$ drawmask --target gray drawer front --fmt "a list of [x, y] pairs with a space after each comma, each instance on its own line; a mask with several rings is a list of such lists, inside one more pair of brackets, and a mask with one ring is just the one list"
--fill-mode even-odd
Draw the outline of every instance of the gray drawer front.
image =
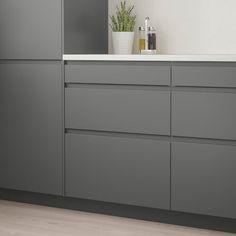
[[176, 136], [196, 137], [203, 138], [208, 138], [221, 139], [236, 140], [236, 94], [230, 93], [214, 93], [192, 92], [173, 92], [173, 113], [172, 111], [173, 117], [173, 135]]
[[80, 87], [78, 88], [66, 88], [66, 128], [76, 129], [97, 130], [120, 132], [141, 133], [166, 135], [170, 135], [170, 93], [167, 91], [148, 90], [142, 89], [144, 90], [117, 88]]
[[236, 218], [236, 185], [235, 181], [236, 177], [236, 146], [213, 145], [205, 144], [183, 143], [173, 143], [172, 150], [172, 210], [179, 211], [216, 216], [232, 218]]
[[79, 63], [66, 65], [65, 70], [65, 74], [66, 82], [75, 83], [87, 83], [110, 84], [121, 84], [154, 85], [170, 85], [170, 65], [166, 63], [156, 63], [148, 62], [150, 63], [140, 62], [134, 62], [136, 63], [128, 62], [124, 63], [112, 62], [96, 62], [92, 63], [81, 62]]
[[173, 86], [187, 86], [220, 87], [236, 87], [236, 63], [233, 64], [231, 63], [224, 64], [220, 63], [211, 64], [207, 63], [201, 64], [191, 64], [180, 65], [173, 65]]
[[129, 137], [119, 137], [82, 134], [66, 134], [66, 168], [65, 172], [66, 182], [66, 196], [71, 197], [117, 203], [141, 206], [154, 208], [169, 209], [170, 193], [170, 145], [168, 142], [149, 139], [144, 139]]

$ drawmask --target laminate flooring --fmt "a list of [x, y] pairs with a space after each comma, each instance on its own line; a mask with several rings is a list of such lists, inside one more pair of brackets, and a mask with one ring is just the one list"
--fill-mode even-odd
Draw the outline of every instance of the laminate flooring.
[[41, 206], [0, 200], [0, 236], [225, 236], [236, 235], [234, 234], [198, 229], [165, 224], [118, 217], [69, 210], [53, 208]]

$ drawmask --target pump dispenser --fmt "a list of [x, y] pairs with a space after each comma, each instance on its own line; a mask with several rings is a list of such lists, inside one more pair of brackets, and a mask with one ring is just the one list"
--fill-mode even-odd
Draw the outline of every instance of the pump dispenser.
[[156, 31], [154, 27], [150, 26], [150, 19], [151, 18], [147, 17], [145, 19], [145, 26], [143, 27], [139, 27], [139, 53], [142, 54], [152, 55], [157, 53], [156, 46]]

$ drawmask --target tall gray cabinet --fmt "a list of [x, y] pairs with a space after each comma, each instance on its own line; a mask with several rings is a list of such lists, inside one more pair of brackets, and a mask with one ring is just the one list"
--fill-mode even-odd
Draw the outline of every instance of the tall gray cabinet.
[[[63, 95], [64, 83], [62, 53], [107, 53], [107, 13], [108, 7], [107, 0], [94, 1], [80, 0], [0, 0], [0, 115], [0, 188], [19, 190], [59, 195], [63, 195], [63, 150], [64, 146], [63, 139], [64, 132], [63, 127]], [[84, 22], [88, 16], [87, 24]]]
[[0, 118], [0, 188], [19, 190], [60, 195], [62, 194], [62, 150], [63, 145], [62, 112], [62, 91], [63, 86], [62, 79], [62, 62], [60, 61], [62, 57], [62, 0], [0, 0], [0, 75], [0, 105], [1, 109]]
[[62, 129], [62, 92], [61, 69], [61, 62], [55, 61], [50, 62], [40, 61], [16, 61], [6, 62], [4, 61], [0, 63], [0, 108], [1, 106], [0, 118], [0, 187], [35, 192], [53, 194], [62, 194]]
[[36, 60], [60, 60], [62, 55], [62, 0], [1, 0], [0, 3], [0, 59], [17, 59], [21, 60], [25, 59]]

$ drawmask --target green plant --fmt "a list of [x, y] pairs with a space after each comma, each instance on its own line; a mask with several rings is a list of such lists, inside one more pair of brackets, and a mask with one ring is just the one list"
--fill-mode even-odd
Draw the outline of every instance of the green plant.
[[110, 25], [114, 33], [115, 32], [133, 32], [136, 22], [136, 15], [133, 14], [134, 6], [127, 6], [127, 1], [121, 1], [119, 7], [117, 4], [116, 9], [117, 10], [115, 15], [110, 16], [111, 23]]

